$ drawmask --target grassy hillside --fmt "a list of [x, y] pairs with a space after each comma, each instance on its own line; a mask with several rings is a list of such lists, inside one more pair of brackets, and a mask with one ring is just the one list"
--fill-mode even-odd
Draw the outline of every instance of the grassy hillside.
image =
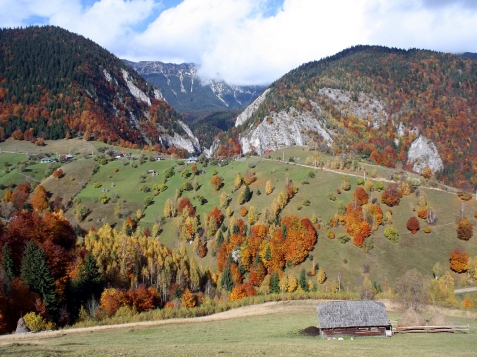
[[[320, 355], [329, 356], [386, 356], [419, 355], [442, 356], [448, 355], [457, 356], [474, 356], [474, 344], [477, 325], [474, 319], [458, 318], [450, 318], [455, 322], [470, 324], [470, 334], [406, 334], [396, 335], [392, 338], [370, 338], [346, 339], [342, 341], [333, 340], [329, 341], [316, 337], [302, 335], [298, 332], [309, 326], [316, 326], [317, 321], [314, 306], [298, 306], [296, 312], [276, 313], [260, 316], [248, 316], [216, 321], [201, 321], [179, 320], [173, 323], [150, 327], [133, 326], [79, 333], [67, 333], [54, 338], [41, 339], [41, 335], [32, 335], [25, 341], [0, 341], [0, 354], [39, 356], [52, 355], [83, 356], [87, 355], [104, 356], [127, 355], [156, 356], [159, 350], [162, 356], [212, 356], [216, 355], [239, 356], [250, 355], [295, 356], [316, 355], [318, 350]], [[397, 320], [401, 314], [389, 313], [390, 320]]]
[[[199, 217], [210, 212], [216, 206], [220, 207], [219, 197], [222, 192], [228, 193], [233, 217], [239, 218], [241, 207], [256, 207], [260, 213], [269, 205], [282, 189], [287, 174], [299, 190], [281, 212], [281, 217], [295, 214], [300, 217], [316, 215], [321, 223], [317, 243], [310, 254], [325, 271], [330, 281], [335, 280], [338, 274], [342, 273], [342, 287], [350, 291], [361, 284], [365, 276], [382, 285], [386, 279], [392, 285], [407, 270], [414, 268], [431, 277], [434, 264], [439, 261], [446, 271], [449, 266], [449, 253], [458, 246], [472, 257], [477, 256], [477, 245], [475, 237], [466, 242], [456, 238], [456, 219], [464, 203], [456, 194], [436, 189], [420, 187], [420, 191], [427, 195], [428, 204], [437, 212], [437, 223], [429, 226], [432, 232], [424, 233], [422, 229], [428, 225], [419, 218], [421, 229], [414, 235], [406, 229], [406, 221], [417, 213], [412, 210], [417, 206], [418, 199], [415, 194], [403, 197], [399, 205], [392, 208], [394, 226], [399, 232], [399, 243], [393, 243], [384, 237], [382, 226], [367, 239], [367, 248], [358, 248], [350, 241], [344, 244], [337, 239], [328, 239], [328, 232], [332, 231], [337, 236], [346, 232], [344, 226], [332, 227], [328, 224], [340, 205], [352, 202], [358, 179], [362, 174], [349, 171], [351, 190], [338, 192], [344, 172], [316, 169], [301, 165], [309, 153], [303, 148], [296, 147], [269, 154], [266, 158], [254, 157], [231, 161], [227, 166], [197, 165], [206, 172], [195, 177], [199, 185], [198, 191], [184, 191], [180, 197], [188, 197], [194, 206]], [[43, 181], [52, 201], [57, 195], [64, 199], [64, 204], [71, 199], [84, 205], [88, 212], [81, 222], [74, 216], [75, 206], [73, 202], [65, 207], [66, 215], [74, 224], [79, 223], [84, 229], [99, 228], [106, 222], [120, 231], [127, 216], [136, 217], [137, 210], [143, 210], [138, 222], [140, 229], [151, 228], [154, 223], [162, 222], [160, 241], [171, 248], [186, 247], [190, 255], [194, 255], [191, 245], [177, 238], [181, 221], [179, 217], [171, 219], [162, 218], [166, 199], [172, 199], [186, 179], [181, 176], [181, 170], [191, 168], [185, 162], [168, 159], [161, 161], [149, 161], [151, 154], [145, 153], [142, 165], [138, 150], [130, 150], [136, 159], [113, 160], [102, 165], [96, 161], [100, 153], [91, 145], [92, 155], [81, 155], [82, 141], [68, 141], [77, 161], [61, 164], [66, 176], [58, 180], [42, 177], [48, 164], [41, 164], [31, 160], [20, 174], [17, 165], [26, 155], [4, 152], [9, 143], [1, 143], [0, 164], [8, 161], [11, 165], [8, 173], [2, 172], [0, 179], [3, 189], [24, 181], [24, 173]], [[238, 172], [243, 176], [251, 166], [255, 172], [257, 180], [250, 185], [252, 199], [243, 205], [238, 205], [238, 197], [241, 190], [234, 191], [234, 180]], [[216, 262], [211, 253], [213, 239], [208, 239], [209, 254], [204, 258], [196, 257], [200, 266], [216, 269]], [[153, 185], [164, 183], [164, 172], [169, 168], [174, 168], [175, 174], [166, 183], [167, 189], [154, 197]], [[465, 215], [475, 224], [476, 200], [465, 202]], [[217, 193], [210, 182], [215, 170], [223, 180], [223, 186]], [[302, 268], [311, 269], [313, 263], [311, 259], [295, 267], [286, 268], [297, 276]], [[265, 192], [265, 186], [268, 179], [276, 189], [269, 196]], [[377, 167], [377, 172], [388, 178], [389, 169]], [[110, 199], [105, 205], [98, 200], [103, 193]], [[381, 192], [372, 192], [370, 199], [376, 198], [379, 203]], [[144, 200], [149, 196], [153, 202], [145, 208]], [[34, 152], [39, 148], [32, 145], [24, 151]], [[147, 170], [156, 170], [158, 176], [147, 174]], [[149, 188], [149, 192], [140, 191], [145, 185]], [[377, 178], [373, 181], [382, 180], [385, 186], [390, 184], [382, 179]], [[331, 194], [337, 198], [334, 202], [328, 198]], [[313, 179], [309, 177], [310, 170], [316, 175]], [[229, 226], [229, 218], [225, 218], [224, 225]], [[287, 162], [291, 156], [297, 162]], [[381, 203], [383, 211], [389, 208]], [[187, 180], [194, 181], [194, 174]], [[277, 160], [285, 157], [285, 161]]]

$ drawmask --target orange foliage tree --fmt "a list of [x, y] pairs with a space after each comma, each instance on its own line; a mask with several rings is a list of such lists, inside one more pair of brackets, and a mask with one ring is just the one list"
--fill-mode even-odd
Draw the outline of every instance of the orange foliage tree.
[[218, 175], [214, 175], [211, 180], [210, 182], [213, 187], [214, 187], [215, 191], [219, 191], [222, 185], [222, 180]]
[[285, 259], [292, 264], [296, 265], [304, 261], [308, 255], [310, 250], [312, 250], [316, 241], [316, 231], [313, 225], [309, 219], [305, 217], [300, 220], [296, 215], [291, 215], [283, 218], [280, 225], [286, 227], [286, 232], [285, 243], [283, 248], [285, 252]]
[[240, 215], [243, 217], [247, 215], [248, 211], [246, 207], [242, 207], [240, 211]]
[[64, 174], [63, 170], [60, 168], [56, 170], [52, 174], [54, 178], [57, 179], [61, 178]]
[[214, 218], [218, 228], [222, 224], [224, 216], [220, 210], [217, 206], [213, 206], [215, 207], [209, 212], [208, 217], [209, 221], [213, 216]]
[[230, 294], [230, 299], [231, 301], [235, 301], [243, 298], [249, 296], [254, 296], [258, 295], [254, 287], [251, 283], [243, 283], [245, 284], [240, 284], [235, 286]]
[[177, 209], [177, 210], [181, 215], [184, 211], [184, 209], [187, 209], [187, 216], [191, 217], [195, 217], [196, 213], [194, 208], [192, 204], [189, 199], [190, 198], [184, 197], [179, 201], [179, 203]]
[[467, 271], [468, 267], [468, 261], [469, 257], [467, 253], [463, 251], [459, 248], [456, 248], [455, 250], [450, 253], [450, 269], [458, 273], [461, 273]]
[[183, 294], [181, 298], [182, 305], [186, 307], [191, 308], [196, 306], [197, 302], [195, 295], [187, 288]]
[[359, 186], [358, 186], [355, 191], [354, 194], [354, 198], [359, 205], [361, 206], [367, 203], [368, 203], [368, 199], [369, 199], [367, 194], [363, 187]]
[[397, 184], [390, 184], [383, 192], [381, 196], [381, 202], [385, 204], [390, 207], [394, 206], [399, 205], [400, 200], [400, 196]]
[[48, 208], [48, 199], [47, 194], [45, 189], [42, 185], [38, 185], [34, 192], [34, 194], [31, 201], [31, 204], [33, 208], [36, 212], [41, 212]]

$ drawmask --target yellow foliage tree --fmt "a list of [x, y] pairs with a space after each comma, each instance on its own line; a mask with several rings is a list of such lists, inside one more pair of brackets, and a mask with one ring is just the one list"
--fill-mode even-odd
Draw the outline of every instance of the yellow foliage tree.
[[195, 307], [197, 303], [196, 298], [189, 289], [186, 289], [181, 298], [181, 301], [183, 306], [191, 308], [191, 307]]
[[266, 183], [265, 190], [267, 195], [271, 194], [273, 192], [273, 188], [270, 180], [269, 179]]
[[242, 180], [243, 181], [240, 173], [239, 172], [234, 180], [234, 184], [235, 190], [239, 189], [242, 184]]
[[319, 284], [323, 284], [324, 283], [326, 279], [326, 275], [323, 269], [320, 267], [317, 274], [317, 280]]
[[298, 285], [298, 282], [294, 275], [290, 275], [288, 278], [288, 292], [293, 292], [297, 289]]

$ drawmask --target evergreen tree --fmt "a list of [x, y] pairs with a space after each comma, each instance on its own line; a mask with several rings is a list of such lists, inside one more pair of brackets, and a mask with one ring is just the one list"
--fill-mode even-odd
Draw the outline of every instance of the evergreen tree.
[[16, 272], [13, 260], [11, 256], [10, 248], [9, 248], [8, 244], [5, 244], [2, 251], [2, 267], [5, 272], [7, 276], [10, 280], [16, 277]]
[[303, 291], [308, 292], [309, 290], [308, 283], [306, 277], [306, 273], [305, 269], [302, 269], [301, 274], [300, 272], [299, 284]]
[[276, 293], [276, 294], [280, 293], [280, 289], [279, 284], [280, 280], [278, 272], [275, 271], [271, 276], [270, 281], [270, 292], [272, 293]]
[[102, 293], [104, 284], [103, 279], [99, 272], [99, 270], [95, 260], [92, 254], [88, 253], [85, 258], [85, 262], [79, 270], [78, 279], [81, 283], [83, 294], [87, 299], [93, 296], [98, 299]]
[[47, 308], [49, 313], [53, 317], [55, 317], [58, 309], [58, 303], [56, 297], [55, 286], [55, 282], [47, 264], [46, 257], [43, 251], [34, 241], [30, 240], [26, 246], [21, 268], [21, 278], [24, 282], [33, 291], [39, 293]]
[[244, 192], [244, 196], [245, 202], [248, 202], [251, 198], [251, 192], [248, 184], [245, 184]]
[[220, 284], [222, 288], [223, 289], [229, 292], [231, 292], [234, 286], [229, 266], [223, 272], [221, 277], [221, 281]]
[[219, 230], [217, 236], [216, 246], [217, 250], [220, 248], [224, 241], [224, 237], [221, 230]]

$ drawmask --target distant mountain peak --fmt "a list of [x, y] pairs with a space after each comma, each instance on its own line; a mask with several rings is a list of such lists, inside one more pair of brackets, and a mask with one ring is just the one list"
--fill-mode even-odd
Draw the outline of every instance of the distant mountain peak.
[[215, 111], [244, 108], [263, 92], [266, 86], [240, 86], [228, 84], [224, 81], [216, 79], [208, 79], [200, 78], [198, 74], [199, 65], [194, 63], [185, 63], [179, 64], [165, 63], [158, 61], [145, 61], [135, 62], [124, 60], [123, 61], [133, 68], [144, 78], [150, 83], [159, 88], [163, 94], [166, 101], [173, 107], [180, 112], [203, 111]]

